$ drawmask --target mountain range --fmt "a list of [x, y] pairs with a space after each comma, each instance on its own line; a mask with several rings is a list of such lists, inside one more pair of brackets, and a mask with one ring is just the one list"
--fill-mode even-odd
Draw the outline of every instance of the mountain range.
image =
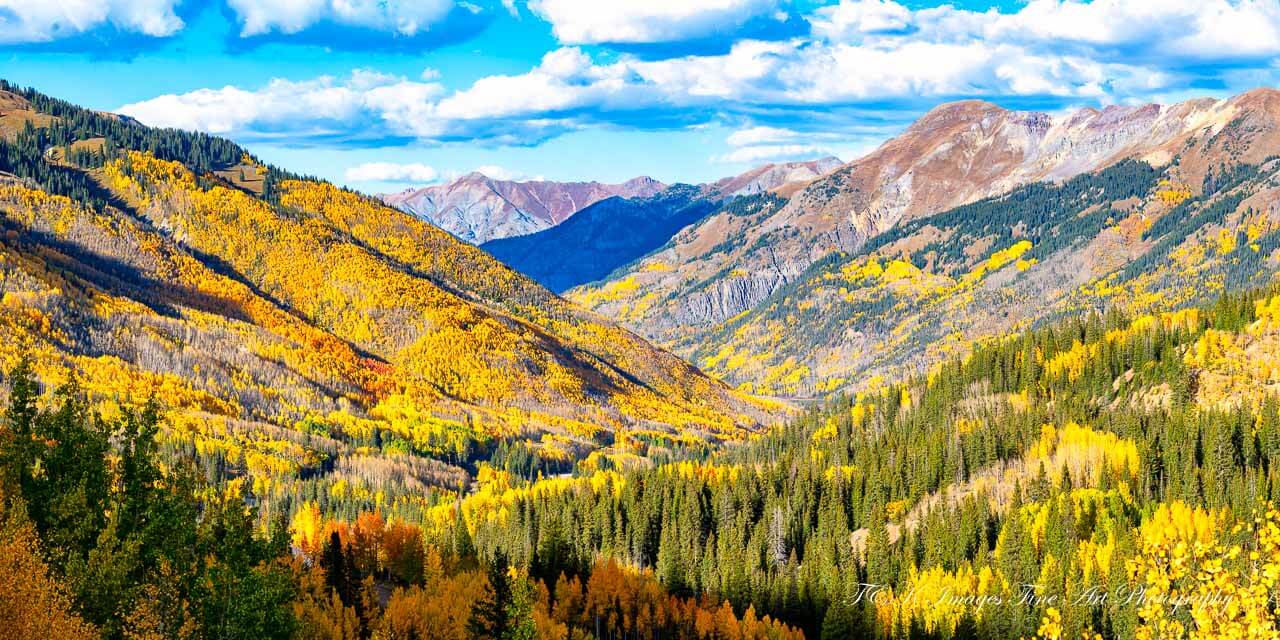
[[557, 226], [532, 234], [489, 241], [479, 246], [490, 254], [552, 290], [558, 292], [606, 277], [616, 269], [659, 248], [681, 229], [700, 220], [718, 207], [718, 199], [710, 196], [705, 189], [689, 185], [676, 185], [647, 198], [610, 198], [587, 207]]
[[[647, 177], [638, 177], [620, 184], [604, 184], [597, 182], [514, 181], [491, 178], [480, 172], [472, 172], [443, 184], [409, 189], [379, 196], [385, 203], [422, 218], [468, 242], [478, 245], [491, 241], [532, 234], [552, 228], [594, 204], [610, 198], [641, 199], [653, 196], [666, 189], [667, 185]], [[841, 165], [839, 158], [826, 157], [815, 160], [770, 163], [701, 186], [703, 197], [714, 199], [779, 191], [790, 193]]]
[[[1231, 246], [1260, 245], [1249, 253], [1267, 261], [1271, 216], [1268, 160], [1279, 147], [1280, 93], [1266, 88], [1224, 100], [1200, 99], [1175, 104], [1087, 109], [1062, 116], [1007, 110], [985, 102], [969, 101], [941, 105], [873, 152], [807, 184], [788, 198], [773, 194], [735, 201], [676, 234], [668, 244], [600, 282], [570, 291], [567, 296], [630, 327], [725, 378], [755, 390], [790, 395], [826, 392], [907, 363], [922, 368], [946, 350], [935, 339], [946, 336], [950, 349], [1017, 324], [1036, 321], [1072, 305], [1083, 289], [1106, 282], [1142, 288], [1131, 299], [1094, 300], [1092, 304], [1129, 303], [1172, 292], [1174, 277], [1137, 277], [1132, 264], [1169, 270], [1170, 264], [1144, 256], [1194, 254], [1203, 239], [1244, 229], [1251, 240]], [[890, 291], [864, 292], [866, 284], [841, 271], [873, 260], [887, 270]], [[953, 306], [926, 319], [915, 312], [930, 294]], [[1238, 259], [1208, 251], [1207, 263], [1230, 263]], [[911, 335], [915, 326], [934, 326], [938, 335]], [[919, 296], [902, 290], [907, 282], [917, 283]], [[1024, 265], [1005, 250], [1035, 261]], [[1245, 277], [1236, 265], [1231, 277]]]

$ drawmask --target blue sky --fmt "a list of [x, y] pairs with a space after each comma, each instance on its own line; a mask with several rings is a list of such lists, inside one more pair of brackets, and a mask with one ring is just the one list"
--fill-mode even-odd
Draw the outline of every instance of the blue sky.
[[151, 124], [204, 130], [233, 138], [270, 162], [369, 191], [397, 190], [479, 169], [497, 177], [618, 180], [646, 174], [668, 182], [712, 180], [769, 161], [836, 155], [848, 160], [870, 149], [940, 101], [983, 98], [1008, 107], [1059, 112], [1075, 108], [1219, 96], [1276, 83], [1280, 53], [1280, 0], [1044, 0], [946, 4], [881, 0], [181, 0], [0, 0], [0, 76], [94, 108], [123, 112]]

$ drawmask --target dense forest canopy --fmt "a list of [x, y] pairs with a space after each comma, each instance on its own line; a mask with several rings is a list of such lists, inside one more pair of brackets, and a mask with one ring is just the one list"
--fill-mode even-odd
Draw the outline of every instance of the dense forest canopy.
[[[1221, 630], [1276, 622], [1268, 594], [1280, 558], [1279, 515], [1268, 506], [1280, 484], [1280, 403], [1270, 394], [1236, 403], [1213, 378], [1222, 366], [1235, 367], [1230, 347], [1280, 333], [1280, 297], [1275, 289], [1225, 296], [1212, 306], [1152, 316], [1093, 315], [991, 342], [921, 378], [833, 401], [775, 432], [699, 461], [672, 462], [644, 470], [524, 482], [507, 472], [486, 466], [477, 492], [412, 521], [365, 512], [348, 519], [306, 503], [289, 521], [260, 522], [243, 482], [212, 486], [195, 471], [195, 460], [159, 450], [154, 406], [110, 422], [91, 415], [74, 385], [56, 391], [47, 409], [40, 409], [38, 385], [24, 365], [5, 378], [12, 389], [4, 423], [5, 519], [23, 561], [4, 566], [39, 568], [41, 596], [62, 603], [55, 624], [115, 635], [135, 634], [143, 623], [225, 637], [222, 632], [313, 637], [575, 637], [579, 635], [685, 637], [995, 637], [1141, 637], [1152, 629]], [[1135, 588], [1151, 595], [1146, 601], [1085, 597], [1092, 592], [1131, 593]], [[222, 618], [237, 591], [256, 603], [233, 618]], [[1153, 604], [1156, 593], [1188, 599], [1182, 607]], [[1207, 594], [1222, 591], [1240, 606], [1219, 608]], [[318, 625], [346, 628], [351, 636], [316, 636]], [[1028, 597], [1022, 585], [1032, 585], [1046, 597]], [[953, 605], [939, 605], [943, 592], [957, 596]]]

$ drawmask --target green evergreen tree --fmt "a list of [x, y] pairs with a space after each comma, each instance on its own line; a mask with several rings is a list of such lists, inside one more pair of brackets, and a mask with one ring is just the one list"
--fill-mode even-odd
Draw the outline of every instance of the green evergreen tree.
[[487, 587], [483, 596], [473, 604], [468, 625], [469, 631], [474, 638], [489, 640], [512, 640], [515, 631], [520, 625], [520, 621], [513, 618], [514, 601], [513, 586], [509, 570], [510, 566], [505, 553], [497, 552], [487, 567]]

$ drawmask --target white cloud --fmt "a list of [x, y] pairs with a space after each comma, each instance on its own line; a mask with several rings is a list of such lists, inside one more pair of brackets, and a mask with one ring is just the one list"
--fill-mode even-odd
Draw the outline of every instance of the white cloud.
[[[234, 134], [250, 139], [291, 136], [310, 141], [411, 138], [433, 143], [468, 141], [496, 145], [526, 145], [591, 126], [646, 127], [693, 126], [730, 121], [748, 124], [729, 141], [731, 146], [836, 144], [845, 140], [788, 136], [789, 129], [817, 130], [807, 119], [847, 109], [885, 110], [897, 102], [914, 111], [922, 103], [970, 96], [1002, 101], [1020, 97], [1051, 98], [1060, 103], [1131, 103], [1177, 92], [1208, 67], [1198, 63], [1188, 72], [1170, 59], [1247, 60], [1249, 56], [1280, 55], [1280, 0], [1129, 0], [1033, 0], [1013, 13], [967, 11], [947, 6], [912, 11], [891, 0], [844, 0], [813, 13], [811, 36], [780, 41], [741, 40], [723, 54], [651, 59], [621, 53], [599, 61], [581, 47], [555, 48], [525, 73], [489, 76], [448, 92], [429, 70], [414, 80], [362, 70], [342, 79], [276, 80], [258, 89], [228, 87], [160, 97], [123, 107], [121, 111], [148, 123]], [[734, 24], [716, 12], [775, 12], [778, 1], [723, 0], [616, 4], [570, 0], [536, 0], [530, 7], [549, 19], [565, 41], [644, 41], [688, 36], [702, 24]], [[333, 13], [340, 0], [277, 0], [256, 6], [284, 15], [280, 7], [288, 5], [302, 25], [317, 11]], [[1232, 62], [1218, 76], [1242, 81], [1249, 66]], [[401, 6], [392, 1], [378, 9], [387, 16]], [[1270, 68], [1272, 58], [1264, 57], [1253, 68]], [[293, 29], [276, 19], [274, 29]], [[616, 11], [592, 9], [607, 4]]]
[[606, 64], [597, 64], [579, 48], [561, 48], [546, 54], [540, 64], [524, 74], [488, 76], [461, 90], [446, 93], [441, 85], [359, 70], [343, 81], [328, 76], [306, 81], [275, 80], [255, 92], [234, 87], [163, 96], [120, 108], [122, 112], [149, 124], [264, 137], [287, 133], [321, 139], [330, 136], [406, 136], [428, 141], [478, 140], [496, 144], [530, 144], [567, 131], [602, 123], [628, 125], [647, 118], [668, 118], [675, 114], [714, 111], [747, 115], [762, 108], [804, 108], [919, 97], [1045, 95], [1075, 98], [1100, 96], [1103, 83], [1159, 77], [1153, 70], [1066, 56], [1042, 56], [1015, 45], [999, 45], [913, 42], [818, 46], [800, 42], [743, 41], [723, 55], [687, 57], [653, 61], [624, 56]]
[[1045, 53], [1060, 52], [1074, 46], [1080, 55], [1112, 59], [1196, 59], [1262, 57], [1280, 54], [1280, 1], [1270, 0], [1031, 0], [1014, 13], [970, 11], [943, 6], [912, 11], [893, 0], [842, 0], [839, 4], [816, 10], [811, 21], [813, 36], [833, 42], [863, 43], [895, 38], [924, 42], [950, 42], [979, 41], [992, 45], [1016, 44]]
[[227, 5], [236, 15], [241, 27], [240, 35], [245, 37], [272, 33], [295, 34], [319, 22], [332, 22], [340, 25], [366, 28], [411, 36], [427, 31], [446, 17], [454, 6], [453, 0], [226, 0]]
[[761, 163], [771, 161], [806, 159], [812, 159], [833, 154], [831, 151], [822, 146], [807, 144], [766, 144], [740, 147], [728, 153], [716, 157], [715, 161], [730, 163]]
[[306, 81], [273, 80], [261, 89], [254, 91], [228, 86], [218, 89], [202, 89], [183, 94], [169, 94], [121, 107], [118, 111], [150, 125], [196, 130], [219, 134], [237, 133], [251, 131], [266, 135], [287, 134], [317, 137], [347, 133], [364, 118], [375, 118], [389, 126], [394, 124], [397, 134], [409, 134], [412, 122], [424, 126], [417, 111], [443, 93], [443, 88], [437, 83], [408, 81], [397, 77], [358, 69], [342, 82], [328, 75]]
[[531, 176], [522, 172], [511, 170], [501, 166], [489, 164], [477, 167], [474, 171], [496, 180], [507, 181], [519, 181], [542, 180], [542, 176]]
[[[243, 38], [273, 33], [295, 34], [323, 21], [342, 26], [363, 28], [406, 36], [414, 36], [428, 31], [446, 18], [455, 7], [461, 6], [474, 12], [482, 11], [477, 5], [446, 0], [224, 0], [225, 6], [236, 18]], [[78, 35], [109, 25], [123, 31], [158, 37], [172, 36], [186, 26], [175, 10], [183, 0], [0, 0], [0, 44], [11, 44], [45, 42]]]
[[540, 174], [535, 175], [493, 164], [484, 164], [469, 170], [446, 170], [442, 176], [445, 181], [450, 182], [471, 174], [480, 174], [493, 180], [519, 182], [544, 181], [545, 177]]
[[781, 142], [798, 138], [801, 134], [793, 130], [767, 126], [758, 126], [736, 131], [725, 140], [731, 146], [737, 147], [760, 144]]
[[438, 174], [434, 168], [420, 163], [409, 163], [403, 164], [383, 162], [370, 162], [347, 168], [344, 174], [346, 180], [354, 182], [387, 182], [421, 184], [431, 182], [437, 178]]
[[11, 44], [45, 42], [82, 34], [97, 28], [109, 25], [121, 30], [156, 37], [171, 36], [186, 26], [174, 11], [180, 0], [0, 0], [0, 44]]
[[[726, 138], [726, 143], [732, 148], [729, 152], [711, 158], [715, 162], [758, 164], [773, 162], [797, 160], [809, 160], [826, 156], [841, 156], [837, 149], [849, 147], [852, 138], [858, 138], [861, 144], [865, 144], [865, 134], [861, 135], [851, 132], [820, 131], [812, 132], [767, 126], [755, 126], [735, 131]], [[878, 141], [881, 136], [874, 136]]]
[[1280, 51], [1280, 2], [1259, 0], [1254, 2], [1244, 2], [1237, 5], [1221, 2], [1199, 4], [1200, 11], [1194, 14], [1196, 28], [1191, 33], [1183, 34], [1168, 44], [1168, 48], [1177, 48], [1202, 58], [1229, 57], [1244, 55], [1261, 57], [1277, 55]]
[[872, 125], [837, 129], [799, 130], [768, 126], [755, 126], [737, 130], [726, 137], [725, 143], [732, 148], [729, 152], [711, 157], [714, 162], [760, 165], [764, 163], [814, 159], [830, 156], [848, 160], [860, 158], [876, 148], [887, 138], [899, 130], [897, 126]]
[[811, 22], [814, 34], [829, 40], [848, 40], [870, 33], [899, 31], [908, 27], [912, 21], [912, 12], [905, 7], [891, 0], [862, 0], [854, 1], [844, 0], [838, 4], [817, 9]]
[[989, 45], [981, 42], [939, 43], [904, 40], [863, 44], [803, 45], [792, 43], [741, 42], [726, 56], [631, 63], [630, 70], [637, 76], [663, 88], [669, 101], [692, 103], [703, 97], [757, 104], [825, 105], [853, 104], [879, 100], [973, 96], [1047, 95], [1063, 97], [1096, 96], [1100, 79], [1118, 80], [1150, 74], [1151, 70], [1124, 64], [1103, 63], [1076, 56], [1045, 56], [1016, 45]]
[[552, 24], [554, 34], [560, 42], [568, 44], [619, 43], [650, 43], [686, 40], [724, 33], [754, 18], [765, 16], [778, 17], [779, 0], [650, 0], [639, 2], [632, 0], [531, 0], [528, 6], [532, 12]]

